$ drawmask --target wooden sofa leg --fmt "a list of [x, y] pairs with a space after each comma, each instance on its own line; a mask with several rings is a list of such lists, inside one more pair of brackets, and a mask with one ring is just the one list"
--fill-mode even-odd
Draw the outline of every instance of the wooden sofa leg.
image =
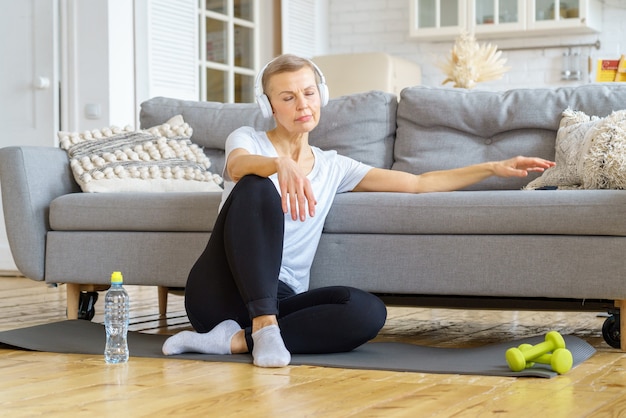
[[158, 303], [159, 315], [161, 316], [165, 316], [167, 312], [168, 292], [168, 287], [164, 286], [158, 286]]
[[74, 283], [66, 283], [66, 295], [67, 293], [66, 302], [67, 310], [66, 314], [68, 319], [72, 320], [74, 319], [78, 319], [78, 312], [79, 300], [81, 289], [81, 285]]
[[66, 283], [66, 302], [67, 310], [66, 315], [68, 319], [78, 319], [78, 311], [79, 307], [80, 295], [82, 291], [91, 292], [95, 292], [104, 291], [109, 289], [110, 285], [96, 285], [86, 284]]

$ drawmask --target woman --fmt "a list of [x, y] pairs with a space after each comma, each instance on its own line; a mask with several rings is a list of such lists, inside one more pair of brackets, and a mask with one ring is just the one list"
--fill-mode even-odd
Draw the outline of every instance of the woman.
[[[260, 105], [273, 115], [277, 126], [268, 132], [259, 132], [249, 127], [242, 127], [233, 132], [226, 141], [225, 187], [220, 212], [207, 247], [190, 272], [185, 293], [185, 304], [189, 319], [196, 332], [184, 331], [169, 338], [162, 348], [167, 355], [189, 351], [215, 354], [252, 353], [254, 364], [263, 367], [282, 367], [290, 363], [291, 353], [323, 353], [349, 351], [375, 337], [385, 323], [386, 307], [377, 297], [361, 290], [340, 286], [308, 290], [309, 272], [326, 217], [335, 194], [351, 191], [379, 191], [420, 193], [460, 189], [494, 175], [503, 177], [526, 176], [529, 171], [542, 171], [555, 164], [542, 159], [522, 157], [418, 175], [370, 167], [331, 151], [324, 151], [309, 145], [308, 135], [319, 123], [320, 109], [328, 97], [321, 73], [311, 61], [291, 55], [283, 55], [270, 62], [262, 71]], [[316, 73], [322, 80], [318, 86]]]

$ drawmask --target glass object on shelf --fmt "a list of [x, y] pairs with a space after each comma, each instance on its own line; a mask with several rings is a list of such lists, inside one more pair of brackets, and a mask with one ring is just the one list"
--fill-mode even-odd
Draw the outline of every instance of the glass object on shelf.
[[491, 24], [495, 23], [495, 4], [493, 0], [477, 0], [475, 7], [476, 7], [476, 24]]
[[206, 0], [206, 10], [218, 13], [225, 14], [227, 13], [227, 6], [228, 0]]
[[226, 76], [226, 72], [218, 70], [207, 68], [206, 71], [206, 101], [227, 102], [226, 92], [227, 84]]
[[441, 14], [440, 21], [440, 26], [442, 27], [459, 26], [458, 18], [459, 12], [458, 10], [459, 4], [458, 0], [440, 0], [441, 4], [440, 5], [441, 9], [440, 14]]
[[535, 18], [537, 21], [550, 20], [558, 20], [572, 18], [579, 18], [579, 6], [580, 0], [536, 0], [536, 7]]
[[253, 69], [254, 65], [254, 56], [253, 52], [254, 44], [254, 32], [252, 28], [236, 25], [235, 24], [234, 35], [234, 46], [235, 60], [234, 62], [235, 66]]
[[565, 10], [567, 19], [568, 18], [578, 18], [579, 16], [579, 6], [580, 0], [569, 0], [566, 2], [561, 2], [561, 15], [563, 12], [563, 10]]
[[519, 21], [517, 0], [499, 0], [499, 19], [500, 23], [506, 23], [517, 22]]
[[505, 23], [518, 22], [518, 9], [517, 0], [477, 0], [475, 4], [476, 10], [476, 24], [500, 24]]
[[227, 33], [226, 22], [210, 18], [206, 18], [206, 60], [221, 63], [226, 63], [227, 59], [227, 48], [226, 39]]
[[235, 78], [235, 103], [251, 103], [255, 101], [254, 94], [254, 81], [255, 77], [236, 73], [234, 76]]
[[253, 4], [254, 0], [234, 0], [234, 14], [235, 18], [243, 19], [249, 21], [253, 21], [254, 16], [253, 15]]
[[542, 21], [549, 20], [553, 19], [554, 15], [554, 11], [555, 5], [553, 0], [536, 0], [535, 21]]

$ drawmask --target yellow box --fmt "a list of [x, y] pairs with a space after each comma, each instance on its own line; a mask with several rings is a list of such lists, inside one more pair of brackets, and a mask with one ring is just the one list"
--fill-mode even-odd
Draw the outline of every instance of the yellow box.
[[626, 61], [624, 55], [619, 59], [599, 59], [597, 63], [596, 82], [626, 82]]

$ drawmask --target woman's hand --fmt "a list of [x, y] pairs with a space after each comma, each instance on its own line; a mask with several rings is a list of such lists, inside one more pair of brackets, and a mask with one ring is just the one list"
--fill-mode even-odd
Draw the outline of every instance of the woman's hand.
[[295, 161], [287, 157], [277, 157], [276, 168], [280, 190], [283, 212], [287, 214], [290, 210], [293, 221], [299, 219], [305, 222], [308, 208], [308, 215], [312, 218], [315, 214], [315, 206], [317, 202], [314, 196], [310, 181], [302, 171]]
[[309, 180], [295, 161], [287, 157], [267, 157], [259, 155], [251, 155], [247, 150], [239, 148], [231, 151], [226, 164], [228, 175], [235, 181], [239, 181], [244, 175], [253, 174], [268, 177], [275, 173], [277, 174], [280, 191], [283, 213], [291, 211], [291, 219], [305, 221], [307, 213], [307, 206], [309, 216], [314, 217], [316, 200]]
[[494, 175], [501, 177], [526, 177], [529, 172], [542, 172], [551, 167], [555, 166], [554, 162], [538, 158], [534, 158], [520, 156], [509, 159], [493, 163]]

